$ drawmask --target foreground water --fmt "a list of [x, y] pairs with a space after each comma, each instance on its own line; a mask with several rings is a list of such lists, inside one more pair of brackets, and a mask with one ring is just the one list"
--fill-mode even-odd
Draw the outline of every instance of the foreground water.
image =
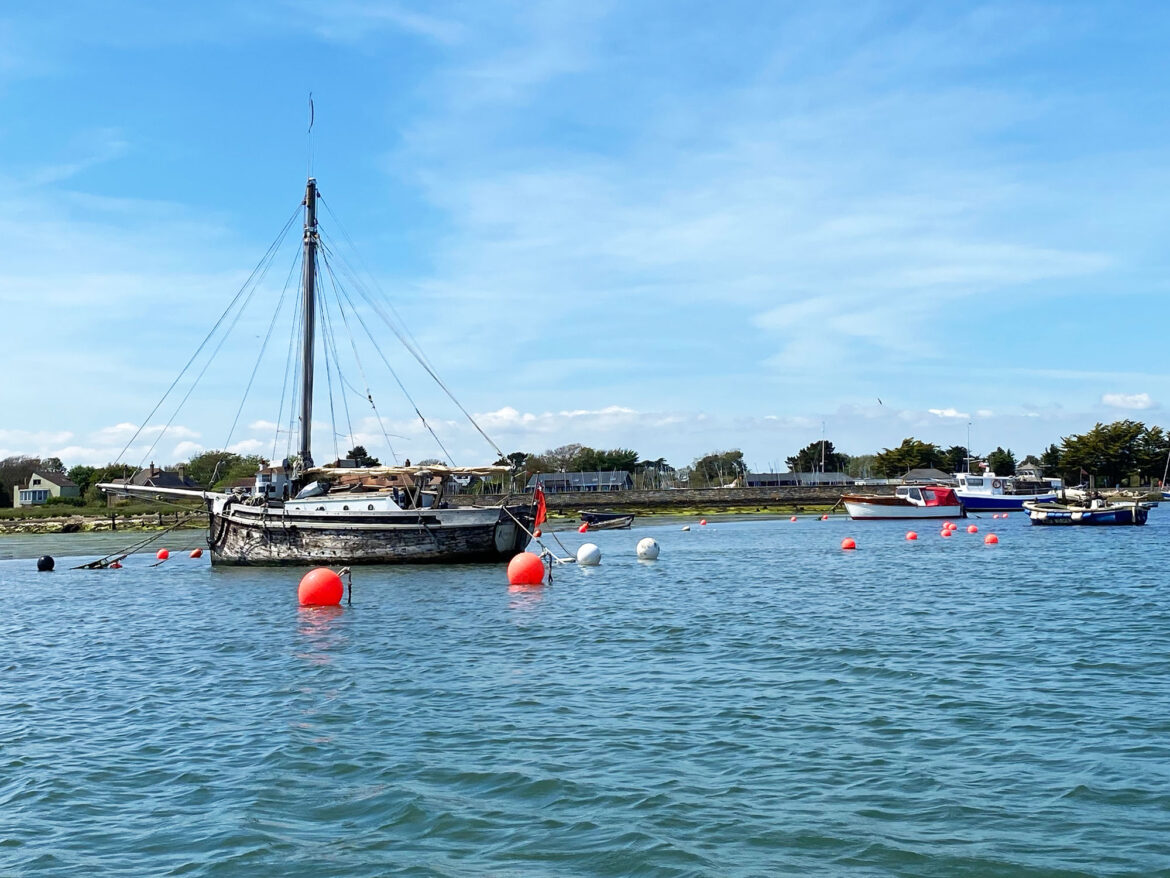
[[[941, 876], [1170, 875], [1170, 509], [1161, 508], [1144, 528], [1029, 528], [1023, 518], [975, 523], [1001, 535], [998, 547], [965, 532], [945, 541], [925, 522], [917, 545], [903, 540], [906, 525], [815, 520], [718, 522], [683, 533], [676, 524], [561, 539], [599, 543], [605, 556], [599, 569], [559, 568], [551, 587], [509, 590], [502, 565], [358, 569], [351, 608], [299, 609], [293, 571], [220, 569], [180, 556], [152, 569], [153, 556], [134, 556], [121, 571], [67, 571], [71, 546], [88, 560], [128, 537], [0, 539], [0, 594], [5, 599], [0, 685], [0, 875], [742, 875]], [[646, 535], [663, 545], [659, 562], [639, 563], [633, 545]], [[31, 558], [51, 550], [58, 572], [38, 575]], [[838, 549], [846, 534], [859, 540], [856, 553]]]

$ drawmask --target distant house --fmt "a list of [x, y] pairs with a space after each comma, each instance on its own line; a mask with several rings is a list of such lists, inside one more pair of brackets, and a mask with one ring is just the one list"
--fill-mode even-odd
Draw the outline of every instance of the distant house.
[[527, 490], [534, 491], [537, 485], [541, 485], [546, 494], [561, 493], [609, 492], [633, 489], [633, 482], [631, 474], [625, 471], [540, 473], [533, 475], [527, 483]]
[[[288, 499], [291, 491], [291, 468], [283, 465], [275, 465], [261, 468], [255, 478], [254, 493], [282, 499]], [[346, 464], [350, 466], [355, 466], [351, 463]]]
[[1043, 480], [1043, 474], [1041, 466], [1037, 464], [1019, 464], [1016, 468], [1015, 473], [1016, 475], [1029, 480]]
[[13, 492], [14, 508], [44, 504], [51, 497], [80, 497], [80, 488], [62, 473], [50, 472], [33, 472], [30, 476], [28, 485], [24, 487], [16, 486]]
[[919, 468], [908, 471], [902, 478], [903, 484], [920, 484], [941, 483], [953, 485], [957, 485], [957, 481], [953, 476], [935, 468]]
[[148, 467], [140, 470], [130, 478], [130, 485], [161, 488], [172, 488], [201, 489], [200, 485], [186, 475], [185, 466], [181, 465], [172, 469], [162, 469], [155, 466], [153, 462]]

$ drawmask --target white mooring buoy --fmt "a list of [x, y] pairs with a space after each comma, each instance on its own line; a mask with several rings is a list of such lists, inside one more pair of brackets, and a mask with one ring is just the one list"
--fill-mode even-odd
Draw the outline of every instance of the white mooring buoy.
[[640, 560], [657, 560], [660, 550], [659, 544], [653, 539], [648, 537], [639, 541], [636, 548], [637, 556]]
[[582, 566], [596, 566], [600, 564], [601, 558], [601, 551], [597, 545], [590, 543], [585, 543], [578, 548], [576, 555], [577, 563]]

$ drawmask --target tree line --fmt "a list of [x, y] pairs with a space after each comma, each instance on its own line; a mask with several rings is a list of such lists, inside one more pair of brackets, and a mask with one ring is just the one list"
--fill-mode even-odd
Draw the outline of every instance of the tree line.
[[[1039, 456], [1028, 455], [1019, 461], [1011, 448], [998, 447], [983, 454], [970, 454], [964, 446], [943, 447], [909, 436], [898, 445], [872, 454], [852, 455], [841, 453], [829, 439], [812, 442], [785, 460], [791, 472], [843, 472], [854, 478], [897, 478], [916, 468], [935, 468], [947, 473], [978, 469], [977, 461], [983, 461], [998, 475], [1013, 475], [1020, 464], [1040, 465], [1045, 475], [1062, 478], [1066, 484], [1077, 484], [1094, 476], [1100, 485], [1151, 484], [1162, 479], [1170, 450], [1170, 435], [1163, 428], [1128, 419], [1106, 424], [1098, 423], [1084, 433], [1062, 437], [1059, 443], [1051, 443]], [[702, 487], [735, 484], [749, 472], [741, 449], [713, 451], [693, 459], [689, 465], [675, 469], [662, 456], [651, 460], [628, 448], [598, 449], [574, 442], [537, 453], [517, 451], [498, 459], [495, 464], [510, 467], [518, 480], [543, 472], [630, 472], [637, 487], [689, 486]], [[80, 465], [68, 467], [58, 458], [17, 455], [0, 460], [0, 505], [11, 507], [16, 486], [26, 485], [33, 471], [64, 474], [77, 484], [86, 503], [100, 503], [105, 498], [96, 484], [130, 476], [137, 470], [127, 464], [109, 464], [103, 467]], [[219, 489], [251, 477], [269, 462], [264, 457], [214, 450], [195, 455], [183, 464], [186, 476], [201, 487]], [[361, 445], [346, 453], [361, 466], [380, 465]], [[418, 463], [443, 463], [436, 459]]]

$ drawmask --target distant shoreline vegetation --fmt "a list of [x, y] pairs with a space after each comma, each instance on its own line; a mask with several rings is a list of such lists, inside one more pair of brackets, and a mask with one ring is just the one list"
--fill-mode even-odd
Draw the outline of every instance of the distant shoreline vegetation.
[[[1160, 481], [1165, 471], [1170, 442], [1170, 435], [1161, 427], [1123, 419], [1109, 424], [1098, 423], [1085, 433], [1063, 437], [1037, 455], [1029, 454], [1019, 461], [1013, 451], [999, 446], [980, 455], [962, 446], [943, 447], [909, 436], [896, 447], [856, 456], [838, 451], [830, 439], [814, 440], [784, 461], [791, 472], [839, 472], [854, 478], [898, 478], [912, 469], [933, 468], [948, 472], [977, 470], [981, 461], [999, 475], [1012, 475], [1021, 464], [1037, 465], [1047, 476], [1062, 478], [1067, 485], [1094, 479], [1102, 486], [1139, 487]], [[597, 449], [575, 442], [540, 452], [517, 451], [495, 460], [496, 464], [510, 467], [513, 474], [490, 477], [472, 486], [474, 493], [501, 493], [525, 491], [534, 474], [564, 472], [628, 472], [633, 490], [740, 486], [750, 470], [741, 450], [714, 451], [694, 458], [688, 465], [674, 467], [663, 457], [650, 459], [629, 448]], [[96, 485], [101, 482], [130, 477], [138, 470], [125, 464], [67, 466], [60, 458], [16, 455], [0, 460], [0, 515], [14, 511], [18, 517], [52, 514], [33, 510], [60, 507], [55, 514], [104, 515], [107, 499]], [[198, 485], [220, 490], [251, 479], [267, 459], [214, 450], [201, 453], [173, 466]], [[26, 485], [33, 471], [63, 475], [76, 486], [78, 497], [50, 497], [44, 505], [13, 511], [13, 493]], [[378, 461], [357, 445], [346, 456], [361, 465], [377, 465]], [[444, 463], [439, 460], [423, 460], [419, 464]]]

